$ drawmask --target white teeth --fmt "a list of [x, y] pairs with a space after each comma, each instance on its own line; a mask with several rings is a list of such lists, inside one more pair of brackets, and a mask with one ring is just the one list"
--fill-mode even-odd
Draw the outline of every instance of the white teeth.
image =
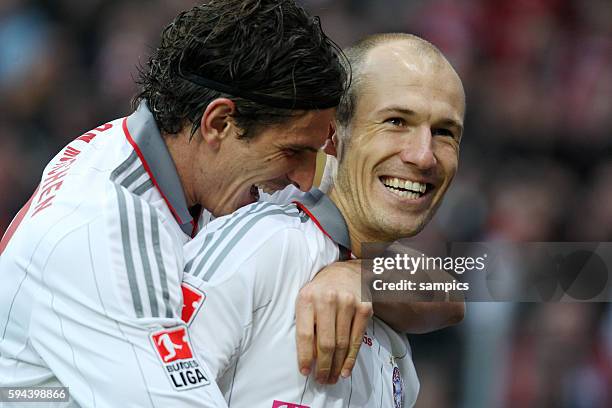
[[384, 185], [388, 187], [397, 189], [398, 188], [409, 190], [412, 192], [423, 194], [427, 188], [425, 183], [421, 183], [414, 181], [407, 180], [396, 178], [386, 177], [381, 179]]
[[416, 199], [420, 197], [420, 194], [416, 192], [404, 190], [397, 189], [391, 186], [385, 185], [386, 188], [390, 191], [398, 196], [403, 198]]

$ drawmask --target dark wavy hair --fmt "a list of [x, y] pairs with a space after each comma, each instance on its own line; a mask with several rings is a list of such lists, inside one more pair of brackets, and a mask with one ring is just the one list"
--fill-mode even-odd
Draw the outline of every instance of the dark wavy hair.
[[140, 67], [137, 81], [142, 91], [133, 100], [134, 107], [145, 99], [160, 130], [167, 134], [175, 134], [190, 124], [192, 136], [199, 127], [203, 112], [208, 104], [216, 98], [227, 97], [234, 101], [236, 108], [233, 118], [243, 138], [253, 137], [262, 126], [280, 124], [309, 110], [327, 108], [337, 105], [346, 87], [348, 74], [344, 55], [337, 45], [326, 36], [317, 17], [312, 17], [292, 0], [214, 0], [181, 13], [163, 30], [159, 47], [152, 53], [145, 67]]

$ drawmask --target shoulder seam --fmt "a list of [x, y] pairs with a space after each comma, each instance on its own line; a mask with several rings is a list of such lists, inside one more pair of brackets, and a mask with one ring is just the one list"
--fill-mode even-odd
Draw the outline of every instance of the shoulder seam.
[[[206, 269], [206, 272], [202, 278], [205, 281], [210, 279], [222, 261], [223, 257], [227, 255], [244, 237], [255, 225], [266, 217], [274, 215], [286, 216], [290, 218], [299, 217], [299, 212], [294, 205], [280, 206], [264, 202], [255, 205], [246, 212], [236, 213], [226, 219], [220, 227], [210, 232], [205, 236], [203, 244], [195, 257], [186, 264], [185, 270], [197, 277]], [[201, 258], [198, 264], [194, 267], [196, 258]], [[214, 242], [210, 242], [214, 235]], [[210, 265], [205, 268], [206, 264]]]
[[[245, 260], [241, 264], [252, 258], [260, 248], [274, 238], [276, 234], [293, 231], [299, 232], [304, 239], [307, 239], [305, 232], [302, 230], [293, 226], [284, 226], [271, 232], [270, 230], [268, 235], [264, 236], [254, 245], [250, 247], [250, 253], [246, 255]], [[216, 269], [208, 269], [204, 267], [206, 264], [206, 258], [203, 259], [198, 266], [200, 269], [195, 268], [194, 273], [186, 272], [203, 281], [208, 281], [214, 277], [215, 273], [223, 264], [224, 259], [231, 259], [221, 253], [214, 258], [213, 264]], [[312, 254], [310, 254], [310, 250], [308, 250], [309, 256], [309, 260], [312, 261]], [[199, 252], [199, 256], [202, 252]], [[199, 276], [203, 274], [203, 276]]]
[[143, 194], [154, 186], [152, 181], [146, 172], [143, 164], [139, 160], [136, 152], [134, 149], [128, 157], [111, 172], [109, 178], [114, 183], [123, 186], [130, 192], [136, 195], [141, 195]]
[[[249, 263], [257, 254], [260, 249], [274, 239], [279, 239], [279, 237], [273, 234], [264, 237], [255, 244], [248, 255], [235, 267], [231, 268], [232, 273], [225, 275], [215, 282], [215, 285], [219, 285], [232, 277], [237, 270], [241, 269], [242, 266]], [[287, 226], [275, 231], [276, 234], [281, 233], [288, 233], [295, 232], [299, 233], [300, 237], [306, 241], [307, 239], [307, 234], [301, 229], [291, 226]], [[307, 245], [306, 250], [309, 256], [309, 261], [313, 263], [313, 258], [309, 247]], [[282, 249], [286, 248], [287, 242], [286, 240], [281, 241]], [[194, 275], [193, 276], [203, 281], [205, 280], [198, 276]]]

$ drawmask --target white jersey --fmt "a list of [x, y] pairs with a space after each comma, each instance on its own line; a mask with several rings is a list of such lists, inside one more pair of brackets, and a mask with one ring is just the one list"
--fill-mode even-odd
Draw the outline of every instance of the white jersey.
[[295, 408], [310, 407], [411, 407], [415, 402], [419, 386], [407, 337], [394, 331], [383, 322], [375, 318], [369, 324], [352, 376], [333, 385], [318, 385], [313, 375], [306, 377], [299, 374], [295, 341], [295, 303], [299, 289], [314, 277], [321, 268], [340, 259], [343, 248], [350, 247], [346, 225], [339, 211], [329, 199], [318, 191], [303, 197], [301, 204], [278, 205], [260, 202], [243, 208], [231, 215], [217, 219], [209, 224], [192, 240], [185, 245], [184, 297], [186, 301], [183, 317], [189, 325], [194, 345], [201, 348], [203, 357], [217, 379], [230, 407]]
[[13, 221], [0, 245], [0, 386], [69, 386], [73, 406], [108, 407], [227, 406], [203, 361], [194, 351], [188, 328], [181, 319], [182, 298], [181, 285], [184, 263], [182, 245], [189, 239], [195, 224], [189, 214], [176, 170], [146, 104], [128, 117], [105, 124], [79, 137], [62, 150], [46, 167], [39, 186], [30, 200]]

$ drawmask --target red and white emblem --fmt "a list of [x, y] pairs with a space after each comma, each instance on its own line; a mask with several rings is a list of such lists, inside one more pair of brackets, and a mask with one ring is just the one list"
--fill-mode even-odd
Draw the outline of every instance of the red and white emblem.
[[186, 327], [181, 326], [175, 328], [162, 330], [152, 333], [150, 337], [172, 386], [177, 390], [186, 390], [209, 384], [210, 382], [206, 377], [203, 369], [194, 356]]
[[197, 312], [203, 303], [206, 297], [204, 293], [198, 289], [184, 282], [181, 285], [183, 297], [183, 305], [181, 314], [181, 318], [186, 324], [190, 325], [194, 318]]
[[159, 354], [164, 363], [169, 363], [178, 360], [193, 358], [193, 356], [187, 336], [186, 330], [183, 326], [178, 328], [169, 330], [164, 330], [153, 334], [152, 338]]

